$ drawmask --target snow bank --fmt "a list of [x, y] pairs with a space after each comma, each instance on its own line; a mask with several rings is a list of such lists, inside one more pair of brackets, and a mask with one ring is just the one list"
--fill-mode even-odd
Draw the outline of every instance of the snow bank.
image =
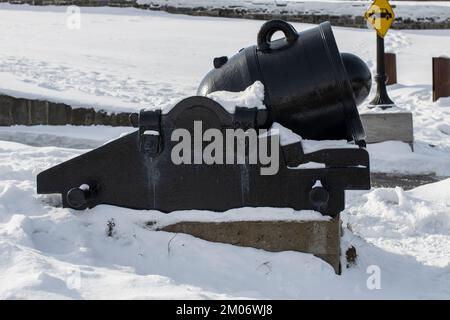
[[406, 192], [399, 188], [392, 189], [384, 188], [376, 189], [358, 198], [351, 198], [348, 210], [348, 221], [359, 236], [363, 237], [369, 242], [395, 253], [413, 256], [423, 264], [435, 266], [450, 270], [450, 252], [442, 248], [450, 246], [450, 178], [439, 182], [422, 186]]
[[[110, 111], [136, 111], [142, 108], [159, 108], [167, 110], [181, 99], [195, 94], [197, 85], [205, 74], [212, 68], [211, 58], [215, 56], [231, 55], [239, 48], [254, 43], [262, 21], [181, 16], [128, 8], [82, 8], [82, 27], [78, 31], [65, 29], [65, 7], [35, 7], [0, 4], [0, 29], [8, 31], [9, 36], [3, 40], [0, 55], [0, 92], [19, 97], [38, 98]], [[410, 152], [405, 144], [389, 143], [369, 146], [372, 171], [426, 174], [427, 172], [450, 177], [450, 138], [448, 124], [450, 113], [450, 98], [442, 98], [436, 102], [431, 102], [431, 57], [444, 54], [450, 50], [450, 43], [442, 40], [450, 35], [450, 30], [399, 31], [391, 29], [385, 39], [386, 50], [397, 54], [398, 80], [400, 84], [388, 86], [389, 94], [401, 110], [411, 111], [414, 117], [415, 153]], [[375, 73], [375, 44], [372, 31], [343, 28], [332, 28], [340, 50], [354, 53], [362, 57]], [[96, 141], [73, 141], [65, 146], [94, 147]], [[64, 146], [64, 142], [41, 134], [42, 144], [47, 138], [55, 145]], [[23, 132], [23, 138], [18, 142], [33, 143], [32, 133]], [[18, 139], [11, 133], [1, 133], [6, 140]], [[294, 24], [297, 30], [309, 28], [307, 24]], [[49, 50], [41, 50], [44, 37]], [[142, 30], [159, 30], [143, 34]]]
[[[358, 254], [357, 264], [349, 269], [344, 268], [342, 276], [337, 276], [329, 265], [312, 255], [293, 252], [270, 253], [260, 250], [204, 241], [187, 235], [156, 231], [147, 223], [155, 221], [161, 226], [184, 218], [208, 221], [240, 219], [241, 215], [247, 219], [262, 219], [266, 213], [284, 219], [319, 219], [316, 212], [296, 212], [290, 209], [244, 208], [220, 214], [193, 211], [172, 213], [167, 215], [155, 211], [135, 210], [103, 205], [87, 211], [76, 211], [61, 208], [59, 196], [35, 195], [35, 176], [42, 170], [78, 155], [83, 151], [50, 147], [33, 147], [11, 142], [0, 142], [0, 299], [37, 299], [124, 299], [187, 298], [203, 299], [252, 298], [358, 298], [449, 298], [448, 287], [450, 280], [450, 229], [448, 215], [450, 207], [449, 180], [425, 186], [406, 192], [400, 189], [378, 189], [367, 192], [358, 191], [347, 193], [347, 210], [342, 213], [344, 236], [342, 246], [343, 253], [350, 246], [354, 246]], [[382, 290], [369, 290], [366, 286], [367, 268], [372, 265], [380, 266]]]
[[[350, 0], [293, 0], [283, 1], [261, 0], [223, 0], [219, 2], [215, 0], [169, 0], [137, 0], [137, 4], [147, 4], [151, 6], [168, 6], [187, 8], [194, 8], [198, 7], [219, 9], [228, 7], [251, 10], [264, 12], [268, 11], [277, 14], [287, 13], [294, 14], [312, 14], [362, 16], [364, 11], [368, 8], [373, 1], [364, 0], [360, 1]], [[450, 15], [450, 8], [449, 4], [443, 1], [426, 1], [425, 3], [416, 1], [390, 1], [391, 5], [395, 5], [395, 15], [404, 19], [422, 19], [439, 21], [446, 20]]]
[[225, 212], [217, 212], [193, 210], [182, 211], [178, 211], [167, 214], [161, 213], [152, 213], [152, 222], [155, 222], [154, 228], [157, 229], [172, 224], [183, 221], [212, 222], [250, 221], [272, 221], [276, 220], [285, 221], [327, 221], [331, 219], [329, 216], [324, 216], [320, 213], [315, 211], [309, 210], [296, 211], [288, 208], [276, 208], [264, 207], [254, 208], [246, 207], [244, 208], [233, 209]]
[[371, 170], [375, 172], [382, 172], [401, 173], [406, 174], [410, 173], [419, 174], [433, 174], [445, 177], [450, 175], [450, 149], [419, 142], [414, 142], [414, 153], [408, 144], [397, 141], [389, 141], [375, 144], [369, 144], [367, 147], [369, 153]]
[[58, 126], [26, 126], [18, 125], [9, 127], [0, 127], [0, 140], [22, 143], [32, 146], [43, 147], [51, 146], [58, 147], [63, 147], [79, 149], [92, 149], [119, 137], [123, 134], [136, 130], [135, 128], [129, 127], [92, 126], [74, 126], [70, 125]]
[[[293, 252], [271, 253], [260, 250], [211, 243], [185, 235], [154, 231], [146, 225], [159, 217], [161, 224], [177, 220], [182, 213], [166, 216], [159, 213], [104, 206], [81, 212], [61, 208], [59, 196], [35, 194], [35, 176], [41, 171], [85, 152], [81, 150], [48, 146], [33, 147], [14, 142], [0, 141], [0, 298], [90, 299], [215, 298], [387, 298], [449, 298], [450, 277], [449, 180], [420, 187], [406, 192], [400, 189], [379, 189], [346, 193], [347, 208], [343, 213], [343, 252], [352, 245], [358, 253], [357, 264], [347, 270], [343, 259], [343, 276], [336, 276], [329, 265], [311, 255]], [[171, 105], [170, 101], [194, 94], [198, 82], [211, 67], [211, 57], [230, 53], [254, 41], [261, 21], [176, 16], [135, 10], [84, 8], [81, 31], [65, 30], [65, 8], [12, 7], [0, 11], [0, 29], [8, 31], [0, 53], [0, 91], [14, 90], [18, 96], [30, 92], [60, 99], [70, 99], [83, 103], [105, 98], [101, 105], [134, 110], [150, 106]], [[397, 51], [399, 81], [403, 84], [387, 87], [392, 99], [404, 109], [413, 112], [416, 142], [414, 154], [403, 142], [389, 142], [368, 146], [372, 171], [435, 172], [442, 175], [449, 174], [450, 141], [447, 128], [450, 111], [448, 98], [431, 103], [431, 56], [449, 52], [448, 31], [391, 31], [386, 36], [386, 47]], [[334, 28], [340, 50], [358, 53], [375, 69], [373, 31]], [[114, 135], [80, 127], [72, 138], [107, 141]], [[366, 285], [368, 266], [379, 266], [381, 273], [381, 290], [369, 290]], [[38, 128], [26, 128], [28, 134], [65, 135], [66, 128]], [[2, 134], [19, 137], [26, 129], [13, 127], [1, 129]], [[304, 214], [286, 210], [280, 215], [300, 217]], [[115, 224], [111, 237], [107, 237], [108, 221]], [[260, 214], [257, 209], [246, 209], [256, 217]], [[298, 31], [308, 26], [295, 23]], [[42, 48], [43, 37], [49, 47]], [[146, 33], [141, 30], [159, 30]], [[238, 216], [229, 212], [224, 215]]]

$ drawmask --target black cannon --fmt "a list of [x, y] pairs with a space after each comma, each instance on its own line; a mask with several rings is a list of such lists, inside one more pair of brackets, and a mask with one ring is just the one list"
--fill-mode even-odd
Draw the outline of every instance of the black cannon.
[[[279, 20], [272, 20], [263, 25], [257, 36], [257, 45], [241, 49], [239, 53], [230, 58], [224, 57], [215, 58], [214, 67], [201, 82], [197, 93], [202, 96], [215, 91], [242, 91], [257, 80], [261, 81], [265, 87], [265, 103], [270, 113], [268, 120], [278, 122], [294, 131], [306, 139], [322, 140], [327, 139], [346, 139], [358, 142], [363, 140], [365, 136], [356, 106], [368, 96], [371, 86], [371, 73], [363, 61], [353, 54], [339, 52], [329, 23], [325, 22], [314, 28], [298, 33], [289, 23]], [[282, 31], [286, 38], [270, 41], [273, 34], [278, 31]]]
[[[363, 62], [353, 55], [339, 55], [328, 22], [298, 35], [288, 24], [277, 21], [265, 24], [259, 33], [258, 46], [245, 49], [227, 62], [216, 60], [216, 68], [202, 82], [199, 91], [203, 95], [217, 89], [239, 91], [259, 79], [265, 84], [267, 109], [236, 107], [235, 112], [230, 112], [208, 97], [196, 96], [184, 99], [169, 110], [143, 110], [133, 118], [138, 130], [89, 152], [44, 171], [37, 176], [37, 193], [42, 194], [61, 193], [64, 207], [79, 209], [91, 208], [99, 204], [108, 204], [137, 209], [154, 209], [166, 212], [185, 209], [201, 209], [219, 211], [240, 207], [285, 207], [316, 210], [326, 215], [334, 216], [344, 209], [344, 193], [347, 189], [370, 189], [369, 158], [364, 146], [364, 134], [355, 105], [366, 97], [370, 88], [370, 74]], [[279, 164], [275, 173], [261, 174], [267, 163], [249, 161], [253, 155], [246, 134], [240, 143], [244, 145], [244, 155], [239, 153], [239, 141], [231, 146], [225, 145], [214, 151], [232, 152], [233, 163], [206, 163], [197, 156], [207, 144], [203, 141], [190, 143], [192, 154], [182, 154], [193, 161], [186, 163], [177, 163], [172, 156], [177, 143], [173, 138], [174, 131], [182, 128], [184, 133], [194, 134], [199, 131], [202, 136], [211, 129], [220, 134], [239, 129], [246, 132], [270, 127], [276, 121], [309, 139], [350, 140], [344, 145], [326, 143], [323, 148], [309, 149], [307, 139], [272, 145], [274, 134], [258, 135], [253, 142], [267, 149], [269, 154], [279, 154]], [[270, 42], [270, 35], [280, 28], [285, 33], [286, 39]], [[294, 61], [291, 69], [283, 67], [289, 60]], [[272, 59], [270, 55], [280, 55], [280, 59]]]

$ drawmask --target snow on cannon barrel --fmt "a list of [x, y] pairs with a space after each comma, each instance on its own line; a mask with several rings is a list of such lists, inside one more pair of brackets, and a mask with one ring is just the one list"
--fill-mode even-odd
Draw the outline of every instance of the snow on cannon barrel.
[[[214, 69], [207, 74], [199, 86], [197, 94], [205, 96], [213, 91], [242, 91], [257, 80], [261, 81], [265, 87], [265, 104], [270, 112], [269, 121], [275, 121], [289, 128], [304, 138], [317, 140], [334, 139], [346, 139], [358, 142], [364, 140], [364, 132], [356, 106], [368, 96], [371, 86], [371, 73], [365, 63], [355, 55], [347, 53], [339, 53], [329, 21], [322, 23], [318, 26], [298, 33], [289, 23], [281, 20], [270, 20], [262, 26], [257, 37], [257, 45], [242, 49], [230, 59], [224, 57], [214, 58]], [[278, 31], [284, 32], [285, 38], [271, 41], [272, 36]]]
[[[300, 210], [313, 210], [335, 218], [345, 207], [345, 190], [370, 189], [369, 157], [364, 147], [364, 134], [355, 105], [365, 98], [370, 88], [370, 74], [364, 64], [353, 55], [339, 55], [328, 22], [299, 34], [287, 23], [276, 21], [264, 25], [259, 35], [257, 48], [247, 48], [227, 62], [223, 59], [215, 60], [217, 69], [207, 76], [200, 87], [200, 93], [209, 95], [188, 97], [168, 109], [143, 109], [135, 117], [137, 130], [84, 154], [41, 172], [37, 177], [37, 192], [41, 194], [58, 193], [62, 195], [63, 206], [81, 210], [101, 204], [107, 204], [137, 209], [154, 209], [164, 212], [192, 209], [220, 211], [243, 207], [279, 207]], [[271, 34], [281, 29], [288, 39], [269, 42]], [[207, 94], [217, 89], [242, 92], [215, 92]]]

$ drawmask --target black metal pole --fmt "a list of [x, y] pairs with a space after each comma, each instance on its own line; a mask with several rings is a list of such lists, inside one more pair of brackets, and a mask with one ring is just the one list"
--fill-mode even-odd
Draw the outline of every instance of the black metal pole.
[[396, 104], [389, 98], [386, 87], [386, 82], [387, 78], [385, 73], [384, 44], [384, 38], [377, 35], [377, 73], [375, 79], [377, 86], [377, 90], [376, 94], [374, 98], [369, 104], [375, 107], [375, 106], [379, 106], [383, 109], [390, 108]]

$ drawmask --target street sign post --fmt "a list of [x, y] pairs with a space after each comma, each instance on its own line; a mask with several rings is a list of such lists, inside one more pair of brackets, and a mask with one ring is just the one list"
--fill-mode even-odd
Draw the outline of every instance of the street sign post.
[[387, 0], [375, 0], [372, 4], [367, 10], [364, 15], [365, 19], [370, 23], [380, 37], [384, 38], [385, 34], [386, 34], [395, 18], [395, 15], [392, 8]]
[[368, 23], [376, 30], [377, 36], [377, 73], [375, 77], [375, 80], [377, 84], [377, 91], [375, 97], [369, 104], [373, 106], [379, 106], [384, 109], [394, 106], [395, 104], [389, 97], [387, 93], [386, 84], [387, 77], [385, 73], [384, 48], [384, 37], [386, 34], [395, 18], [395, 15], [392, 8], [387, 0], [375, 0], [365, 13], [364, 16]]

